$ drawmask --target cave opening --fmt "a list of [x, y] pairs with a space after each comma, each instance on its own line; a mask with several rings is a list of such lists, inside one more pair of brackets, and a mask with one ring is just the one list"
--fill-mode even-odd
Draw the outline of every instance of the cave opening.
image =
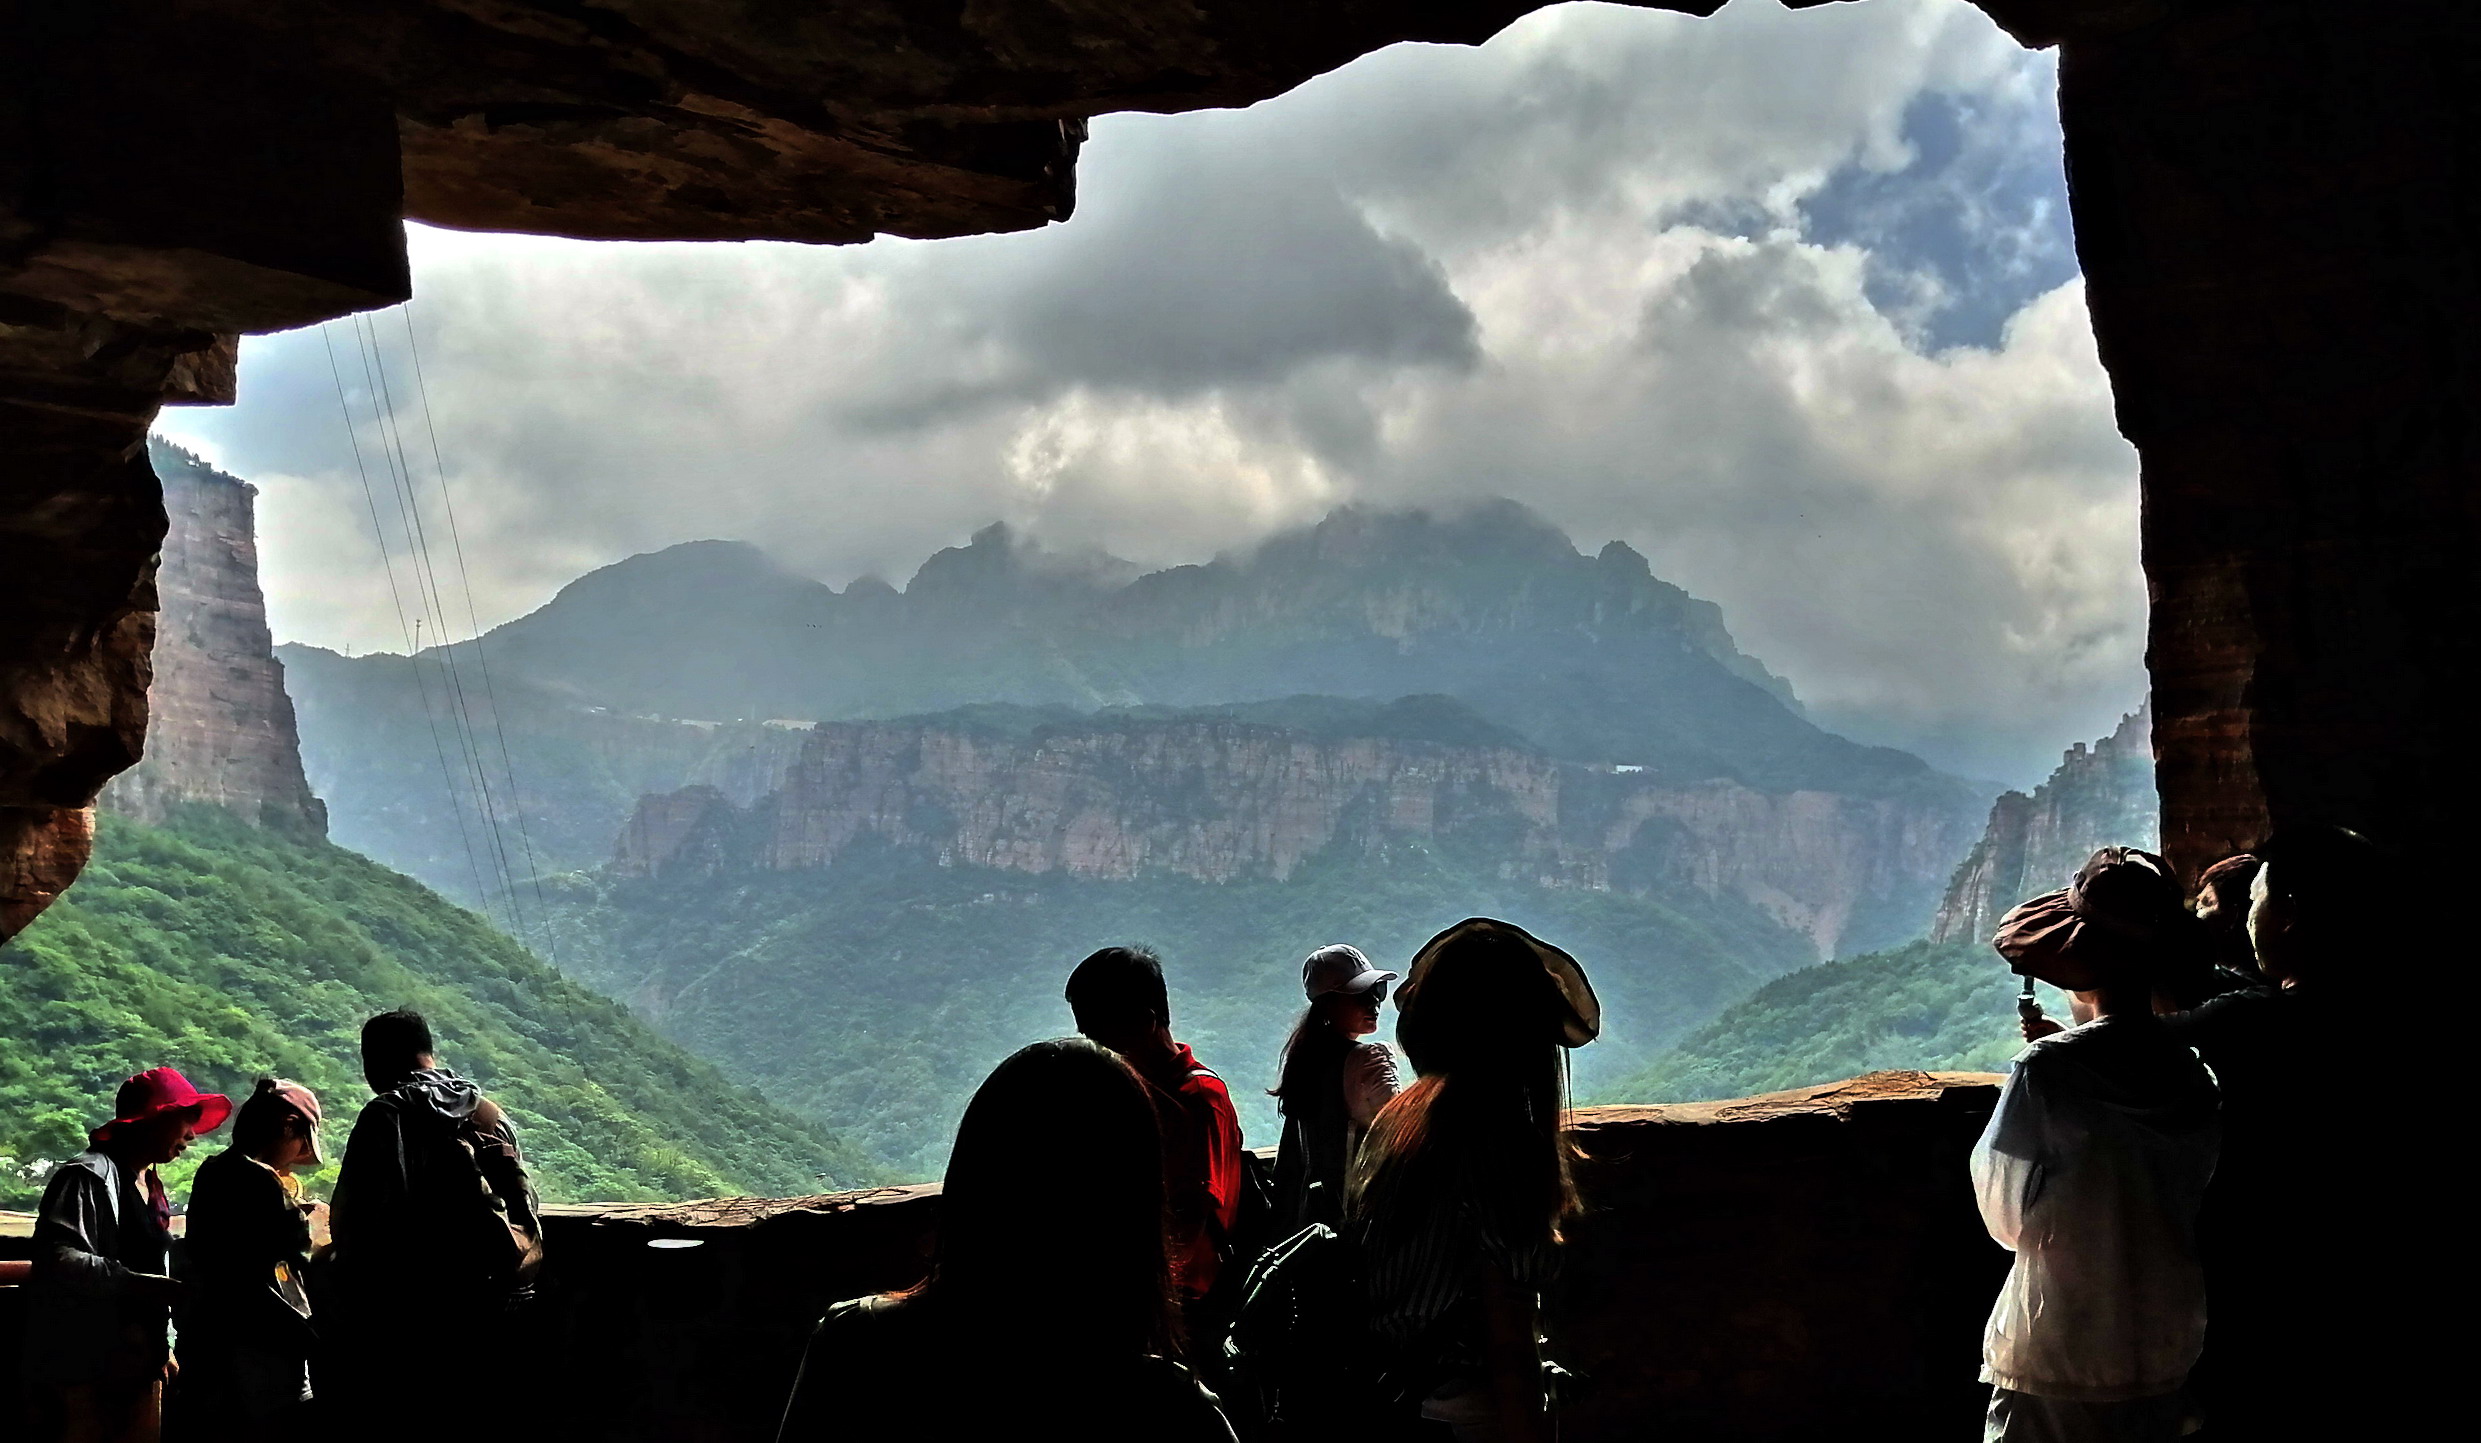
[[[390, 4], [383, 27], [347, 7], [194, 2], [142, 25], [109, 4], [46, 22], [6, 62], [18, 84], [0, 132], [0, 708], [0, 932], [19, 929], [74, 880], [90, 848], [95, 793], [141, 755], [164, 515], [143, 439], [160, 405], [231, 400], [240, 333], [284, 329], [405, 299], [403, 221], [608, 238], [848, 240], [1021, 228], [1066, 212], [1086, 119], [1112, 111], [1247, 103], [1396, 39], [1479, 40], [1527, 6], [1485, 5], [1422, 21], [1359, 5], [1304, 33], [1265, 17], [1122, 7], [1079, 34], [998, 6], [963, 30], [889, 34], [826, 15], [798, 35], [692, 34], [633, 19], [601, 34], [520, 23], [477, 44], [490, 22], [423, 0]], [[2476, 289], [2468, 188], [2434, 182], [2471, 172], [2472, 16], [2449, 4], [2403, 4], [2374, 19], [2315, 4], [2236, 6], [1986, 0], [1982, 7], [2026, 44], [2056, 46], [2076, 246], [2119, 427], [2140, 453], [2154, 748], [2167, 852], [2186, 871], [2291, 824], [2341, 822], [2417, 856], [2442, 856], [2472, 789], [2449, 733], [2470, 659]], [[1890, 1423], [1952, 1416], [1955, 1398], [1921, 1382], [1922, 1277], [1980, 1280], [1951, 1233], [1857, 1211], [1850, 1179], [1949, 1168], [1972, 1088], [1933, 1078], [1730, 1113], [1608, 1118], [1598, 1124], [1728, 1158], [1672, 1165], [1844, 1218], [1826, 1242], [1907, 1237], [1919, 1252], [1868, 1246], [1824, 1288], [1786, 1277], [1725, 1356], [1671, 1373], [1613, 1371], [1611, 1420], [1659, 1407], [1703, 1420], [1713, 1436], [1793, 1436], [1863, 1399]], [[634, 1358], [721, 1358], [746, 1337], [720, 1301], [860, 1290], [853, 1235], [901, 1253], [903, 1226], [850, 1202], [786, 1213], [709, 1254], [731, 1285], [707, 1300], [622, 1286], [599, 1304], [643, 1315]], [[635, 1279], [645, 1236], [718, 1220], [597, 1215], [574, 1220], [575, 1255]], [[1682, 1275], [1664, 1229], [1643, 1220], [1608, 1237], [1613, 1279], [1638, 1266]], [[648, 1437], [730, 1410], [723, 1398], [691, 1389], [643, 1413]], [[1636, 1312], [1601, 1321], [1613, 1344], [1679, 1345]], [[1714, 1122], [1774, 1127], [1763, 1147]]]

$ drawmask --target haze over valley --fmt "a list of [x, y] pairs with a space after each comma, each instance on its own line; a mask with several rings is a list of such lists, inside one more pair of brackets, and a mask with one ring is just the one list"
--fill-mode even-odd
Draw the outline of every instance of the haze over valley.
[[[1624, 544], [1586, 550], [1513, 502], [1440, 513], [1351, 509], [1203, 565], [1149, 573], [1100, 553], [1062, 557], [995, 527], [927, 559], [904, 586], [810, 582], [743, 543], [691, 542], [590, 573], [473, 646], [354, 658], [284, 646], [308, 774], [338, 838], [487, 910], [698, 1053], [909, 1174], [934, 1171], [954, 1109], [1007, 1039], [1066, 1029], [1058, 981], [1084, 951], [1113, 940], [1161, 947], [1177, 987], [1181, 1034], [1232, 1075], [1259, 1130], [1273, 1125], [1258, 1092], [1297, 1004], [1289, 975], [1310, 948], [1339, 938], [1398, 961], [1445, 923], [1481, 911], [1539, 926], [1592, 959], [1614, 1026], [1577, 1064], [1581, 1089], [1612, 1087], [1770, 977], [1919, 936], [1983, 823], [1989, 792], [1901, 752], [1853, 743], [1811, 723], [1789, 685], [1737, 646], [1721, 610], [1661, 580]], [[469, 852], [487, 798], [432, 746], [458, 666], [470, 688], [486, 657], [499, 706], [472, 729], [510, 747], [513, 802], [548, 879], [505, 892]]]

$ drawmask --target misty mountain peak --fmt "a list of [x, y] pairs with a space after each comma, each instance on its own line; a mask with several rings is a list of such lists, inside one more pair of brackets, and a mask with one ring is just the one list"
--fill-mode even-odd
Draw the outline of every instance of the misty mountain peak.
[[1578, 554], [1566, 534], [1540, 514], [1513, 500], [1498, 498], [1460, 509], [1378, 509], [1355, 505], [1340, 506], [1311, 527], [1272, 536], [1252, 557], [1257, 566], [1443, 564], [1502, 561], [1556, 563], [1574, 559]]
[[1651, 567], [1646, 557], [1623, 541], [1615, 539], [1606, 543], [1596, 557], [1597, 563], [1607, 571], [1632, 576], [1651, 576]]
[[941, 549], [925, 561], [905, 588], [906, 595], [922, 600], [951, 595], [970, 597], [986, 596], [1025, 583], [1066, 583], [1083, 588], [1102, 589], [1126, 584], [1141, 572], [1136, 565], [1094, 547], [1054, 549], [998, 520], [972, 533], [966, 545]]
[[755, 576], [788, 578], [792, 575], [756, 544], [738, 540], [706, 539], [681, 543], [655, 551], [636, 554], [581, 577], [560, 590], [563, 597], [583, 587], [636, 587], [727, 582], [739, 587]]

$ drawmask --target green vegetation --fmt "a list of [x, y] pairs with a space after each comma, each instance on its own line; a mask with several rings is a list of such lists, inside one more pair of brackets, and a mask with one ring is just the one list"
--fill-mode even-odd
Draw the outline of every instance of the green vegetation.
[[[2019, 982], [1984, 945], [1922, 942], [1796, 971], [1765, 984], [1633, 1077], [1596, 1095], [1602, 1100], [1639, 1102], [1708, 1100], [1800, 1087], [1885, 1069], [2000, 1071], [2020, 1048], [2013, 999]], [[2067, 1014], [2061, 995], [2045, 988], [2045, 1006], [2055, 1017]]]
[[1427, 936], [1471, 913], [1509, 918], [1572, 950], [1590, 971], [1610, 1022], [1604, 1039], [1575, 1056], [1580, 1089], [1619, 1078], [1758, 983], [1808, 960], [1808, 943], [1747, 905], [1687, 890], [1661, 900], [1505, 881], [1489, 856], [1404, 846], [1379, 857], [1320, 857], [1286, 882], [1208, 883], [1161, 875], [1111, 882], [946, 866], [903, 852], [849, 852], [830, 870], [652, 882], [572, 875], [556, 884], [565, 955], [581, 957], [580, 977], [630, 1002], [667, 1034], [789, 1107], [868, 1147], [906, 1177], [935, 1176], [963, 1101], [997, 1061], [1022, 1043], [1072, 1030], [1060, 989], [1074, 961], [1103, 944], [1144, 943], [1165, 956], [1177, 1034], [1230, 1083], [1252, 1143], [1275, 1140], [1267, 1098], [1282, 1040], [1301, 1006], [1298, 961], [1317, 944], [1348, 940], [1397, 970]]
[[[41, 1189], [28, 1164], [73, 1154], [108, 1109], [118, 1079], [150, 1065], [175, 1064], [203, 1088], [240, 1095], [260, 1073], [287, 1074], [311, 1084], [328, 1104], [329, 1156], [336, 1157], [367, 1089], [358, 1075], [358, 1028], [368, 1014], [406, 1004], [426, 1012], [440, 1040], [444, 1062], [483, 1084], [516, 1118], [548, 1199], [651, 1200], [741, 1192], [796, 1194], [870, 1181], [874, 1173], [854, 1149], [783, 1112], [656, 1036], [622, 1007], [570, 982], [481, 920], [412, 880], [335, 845], [258, 830], [214, 808], [193, 808], [162, 829], [105, 817], [93, 861], [77, 885], [0, 954], [0, 1206], [26, 1207]], [[175, 1170], [175, 1182], [213, 1146], [212, 1141]]]

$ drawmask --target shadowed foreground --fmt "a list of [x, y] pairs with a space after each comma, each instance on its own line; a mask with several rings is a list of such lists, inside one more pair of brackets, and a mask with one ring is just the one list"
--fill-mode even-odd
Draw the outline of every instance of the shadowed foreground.
[[[1579, 1170], [1590, 1212], [1578, 1222], [1550, 1310], [1554, 1354], [1586, 1382], [1560, 1418], [1563, 1439], [1775, 1439], [1970, 1436], [1988, 1391], [1975, 1382], [1980, 1329], [2007, 1259], [1981, 1232], [1966, 1176], [1965, 1156], [1994, 1105], [2000, 1079], [1989, 1074], [1882, 1072], [1836, 1084], [1725, 1102], [1579, 1109], [1576, 1136], [1593, 1160]], [[809, 1326], [831, 1301], [918, 1280], [940, 1194], [929, 1184], [786, 1200], [724, 1199], [669, 1205], [551, 1208], [540, 1371], [586, 1439], [769, 1440]]]

